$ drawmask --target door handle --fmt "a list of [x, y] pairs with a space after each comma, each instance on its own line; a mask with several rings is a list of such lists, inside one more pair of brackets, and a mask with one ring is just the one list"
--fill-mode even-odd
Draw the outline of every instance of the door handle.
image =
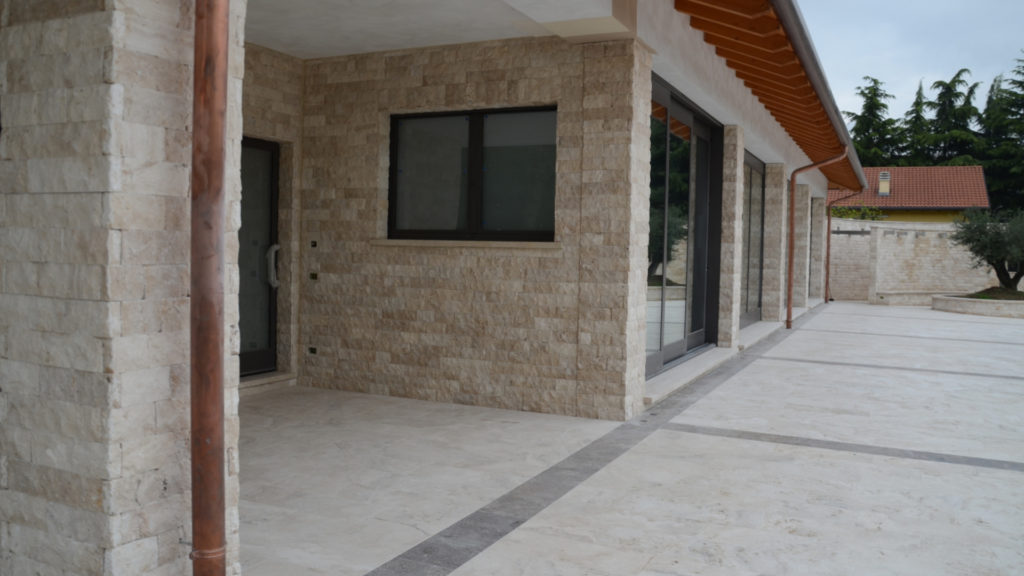
[[266, 253], [266, 258], [268, 270], [268, 283], [273, 288], [278, 288], [280, 284], [277, 273], [277, 254], [280, 249], [280, 244], [273, 244], [268, 249]]

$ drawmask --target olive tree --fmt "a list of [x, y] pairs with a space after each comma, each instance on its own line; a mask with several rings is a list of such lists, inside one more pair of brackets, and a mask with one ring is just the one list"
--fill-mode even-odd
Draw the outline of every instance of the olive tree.
[[966, 211], [963, 217], [954, 223], [955, 229], [951, 239], [971, 252], [976, 267], [991, 267], [995, 272], [1002, 287], [1016, 291], [1024, 272], [1024, 211], [992, 211], [975, 209]]

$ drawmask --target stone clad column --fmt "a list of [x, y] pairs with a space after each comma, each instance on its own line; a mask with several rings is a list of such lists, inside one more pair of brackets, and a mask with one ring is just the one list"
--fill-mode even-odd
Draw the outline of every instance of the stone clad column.
[[794, 267], [793, 308], [807, 308], [808, 296], [808, 283], [810, 248], [810, 186], [803, 184], [797, 184], [795, 197], [794, 252]]
[[762, 320], [767, 321], [779, 322], [785, 320], [786, 308], [786, 251], [787, 243], [788, 199], [786, 168], [782, 163], [765, 165], [765, 202], [764, 253], [762, 299]]
[[591, 44], [584, 47], [582, 184], [580, 232], [580, 255], [578, 385], [578, 416], [625, 420], [642, 411], [645, 379], [646, 276], [649, 208], [651, 66], [651, 52], [638, 42], [631, 40]]
[[[141, 576], [189, 573], [189, 414], [189, 201], [192, 39], [191, 1], [170, 11], [161, 0], [127, 2], [35, 0], [0, 4], [0, 70], [6, 70], [6, 81], [0, 81], [4, 107], [0, 175], [0, 403], [7, 410], [0, 424], [4, 447], [0, 460], [0, 574], [130, 574]], [[238, 215], [242, 17], [246, 1], [233, 0], [227, 191], [232, 215]], [[237, 464], [237, 358], [230, 356], [225, 367], [228, 486], [229, 573], [238, 573]], [[237, 218], [228, 218], [226, 316], [229, 334], [237, 334]], [[227, 348], [237, 355], [237, 339]]]
[[742, 126], [725, 126], [724, 131], [724, 142], [722, 192], [722, 220], [718, 347], [734, 347], [738, 342], [740, 323], [743, 261], [744, 203], [744, 143]]
[[812, 300], [824, 298], [825, 268], [827, 238], [828, 234], [827, 225], [827, 199], [815, 197], [811, 201], [811, 231], [812, 235], [810, 243], [810, 285], [808, 298]]

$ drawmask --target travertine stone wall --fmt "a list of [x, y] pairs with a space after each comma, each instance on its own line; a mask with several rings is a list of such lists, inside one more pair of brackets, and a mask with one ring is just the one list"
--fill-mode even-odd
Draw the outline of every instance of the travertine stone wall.
[[870, 254], [872, 221], [832, 218], [829, 290], [831, 297], [836, 300], [867, 301], [871, 277]]
[[784, 164], [766, 164], [765, 171], [765, 210], [764, 253], [762, 297], [762, 320], [776, 322], [785, 320], [786, 312], [786, 283], [788, 200], [786, 170]]
[[[362, 55], [306, 62], [302, 183], [301, 384], [444, 401], [614, 419], [627, 418], [642, 408], [644, 314], [649, 156], [650, 58], [646, 50], [630, 40], [573, 46], [557, 38], [513, 40]], [[390, 115], [397, 113], [547, 105], [559, 107], [555, 244], [459, 243], [386, 240]]]
[[826, 204], [828, 199], [815, 197], [811, 199], [811, 223], [809, 289], [808, 299], [824, 299], [825, 269], [825, 259], [827, 244], [828, 230]]
[[245, 48], [245, 75], [243, 89], [243, 131], [245, 136], [280, 143], [279, 182], [278, 242], [281, 248], [278, 254], [278, 275], [280, 282], [277, 300], [277, 351], [279, 372], [295, 372], [297, 364], [300, 232], [302, 133], [302, 97], [304, 81], [304, 64], [302, 60], [259, 46], [247, 44]]
[[[0, 3], [0, 103], [4, 128], [0, 142], [0, 460], [0, 574], [180, 574], [188, 572], [189, 509], [188, 428], [188, 249], [192, 36], [193, 13], [189, 3], [137, 0], [131, 2], [20, 0]], [[230, 564], [237, 573], [237, 357], [227, 360], [228, 411]], [[229, 123], [232, 134], [240, 134], [241, 25], [245, 1], [233, 4], [234, 42]], [[237, 142], [233, 141], [228, 170], [232, 215], [238, 216]], [[237, 333], [237, 273], [226, 288], [228, 334]], [[232, 269], [237, 247], [232, 244], [238, 217], [232, 217], [228, 233], [228, 270]], [[228, 348], [237, 352], [237, 337]]]
[[909, 305], [930, 305], [932, 294], [963, 294], [998, 285], [998, 281], [990, 268], [973, 268], [970, 254], [966, 249], [951, 242], [952, 224], [946, 223], [929, 224], [925, 223], [877, 223], [871, 228], [869, 259], [870, 266], [868, 300], [874, 304]]
[[806, 307], [808, 300], [810, 241], [810, 215], [811, 211], [810, 196], [810, 186], [798, 183], [795, 197], [794, 252], [793, 307]]
[[724, 142], [722, 196], [722, 223], [720, 281], [718, 347], [732, 347], [738, 342], [741, 307], [742, 301], [741, 297], [743, 268], [744, 185], [744, 143], [742, 126], [725, 126], [723, 136]]
[[990, 269], [973, 268], [969, 252], [948, 240], [954, 228], [948, 223], [926, 223], [892, 222], [833, 219], [832, 231], [831, 282], [832, 297], [838, 300], [866, 300], [876, 304], [907, 305], [930, 305], [932, 294], [955, 294], [976, 291], [999, 283]]

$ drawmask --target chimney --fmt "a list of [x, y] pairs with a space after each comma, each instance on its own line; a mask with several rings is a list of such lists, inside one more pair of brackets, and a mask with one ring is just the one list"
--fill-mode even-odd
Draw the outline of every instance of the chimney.
[[890, 196], [890, 172], [884, 171], [879, 173], [879, 185], [878, 192], [879, 196]]

